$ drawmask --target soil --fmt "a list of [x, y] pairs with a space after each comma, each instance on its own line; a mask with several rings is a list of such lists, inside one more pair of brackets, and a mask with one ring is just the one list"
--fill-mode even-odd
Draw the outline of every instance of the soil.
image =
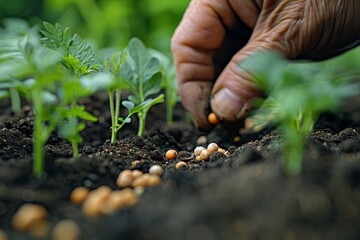
[[[30, 202], [43, 205], [49, 212], [48, 220], [52, 226], [63, 219], [72, 219], [81, 227], [81, 239], [144, 239], [148, 240], [163, 239], [204, 239], [208, 240], [223, 239], [285, 239], [289, 240], [306, 239], [360, 239], [360, 104], [357, 98], [346, 102], [339, 113], [329, 113], [322, 115], [313, 134], [309, 138], [305, 153], [302, 173], [297, 176], [288, 176], [283, 172], [281, 149], [283, 138], [276, 130], [269, 128], [257, 133], [241, 135], [239, 140], [236, 132], [228, 132], [219, 127], [208, 133], [199, 132], [192, 124], [184, 121], [186, 117], [180, 105], [176, 107], [173, 124], [165, 124], [165, 110], [163, 104], [153, 108], [148, 117], [146, 135], [142, 138], [136, 136], [136, 119], [121, 132], [114, 144], [109, 143], [110, 121], [106, 94], [99, 94], [82, 102], [90, 112], [99, 117], [99, 122], [89, 124], [82, 134], [85, 143], [81, 144], [79, 159], [73, 159], [71, 146], [53, 133], [45, 147], [46, 174], [38, 178], [32, 176], [32, 136], [33, 114], [25, 104], [20, 113], [12, 114], [7, 101], [0, 101], [0, 229], [6, 233], [9, 239], [39, 239], [26, 234], [15, 231], [11, 224], [12, 216], [22, 204]], [[80, 208], [69, 201], [70, 192], [76, 187], [83, 186], [93, 189], [103, 185], [119, 190], [115, 183], [118, 174], [125, 169], [138, 169], [146, 173], [153, 164], [161, 165], [165, 170], [160, 184], [152, 188], [146, 188], [139, 202], [134, 206], [120, 210], [111, 215], [103, 215], [93, 218], [85, 217]], [[184, 153], [175, 160], [166, 160], [164, 154], [169, 149], [192, 152], [200, 136], [206, 136], [206, 143], [214, 142], [230, 152], [229, 156], [219, 153], [212, 154], [208, 161], [188, 160]], [[180, 160], [188, 161], [188, 166], [175, 170], [175, 164]], [[140, 160], [139, 165], [130, 164], [136, 160]]]

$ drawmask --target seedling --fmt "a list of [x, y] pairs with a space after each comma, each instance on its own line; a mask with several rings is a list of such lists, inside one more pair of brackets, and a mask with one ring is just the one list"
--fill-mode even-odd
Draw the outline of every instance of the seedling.
[[123, 105], [129, 110], [129, 116], [130, 116], [136, 113], [139, 119], [138, 136], [142, 136], [144, 132], [146, 116], [150, 108], [154, 105], [164, 101], [164, 95], [162, 94], [155, 98], [149, 98], [150, 96], [159, 92], [161, 87], [162, 74], [160, 70], [160, 64], [158, 59], [150, 54], [143, 43], [137, 38], [132, 38], [128, 44], [128, 57], [124, 64], [122, 72], [124, 77], [126, 86], [133, 95], [129, 96], [127, 101], [123, 101]]
[[78, 118], [90, 121], [97, 121], [96, 117], [85, 111], [84, 107], [77, 106], [77, 99], [90, 94], [89, 91], [83, 90], [79, 79], [83, 76], [98, 71], [99, 67], [94, 57], [94, 53], [90, 45], [89, 45], [76, 34], [72, 34], [70, 28], [65, 28], [58, 23], [53, 25], [44, 21], [44, 28], [41, 32], [44, 36], [41, 41], [45, 46], [58, 52], [62, 55], [61, 63], [69, 70], [73, 78], [68, 81], [64, 88], [62, 102], [71, 105], [66, 113], [67, 117], [67, 121], [60, 126], [59, 135], [71, 142], [73, 147], [73, 153], [74, 157], [78, 157], [78, 145], [83, 140], [79, 133], [86, 127], [83, 123], [79, 123]]
[[[325, 111], [334, 110], [340, 105], [342, 99], [355, 94], [358, 90], [358, 85], [345, 84], [346, 81], [359, 74], [355, 72], [335, 73], [336, 65], [331, 68], [328, 64], [309, 64], [289, 63], [276, 54], [272, 53], [260, 53], [255, 55], [245, 62], [240, 63], [240, 66], [253, 76], [257, 84], [269, 96], [263, 102], [259, 110], [254, 113], [258, 115], [255, 119], [259, 120], [258, 124], [262, 124], [261, 119], [271, 119], [278, 126], [279, 130], [283, 133], [285, 142], [283, 147], [284, 155], [284, 168], [287, 173], [292, 174], [297, 174], [301, 171], [303, 152], [307, 137], [312, 132], [319, 115]], [[271, 69], [267, 64], [272, 63]]]
[[[124, 80], [122, 75], [122, 71], [123, 65], [127, 57], [127, 50], [122, 50], [124, 51], [117, 52], [108, 58], [104, 59], [104, 66], [105, 70], [111, 73], [113, 81], [111, 85], [107, 89], [109, 97], [109, 104], [111, 116], [111, 121], [112, 125], [111, 130], [112, 134], [111, 135], [111, 143], [114, 143], [116, 139], [117, 133], [123, 126], [126, 123], [130, 123], [130, 118], [123, 119], [119, 116], [120, 112], [121, 95], [121, 91], [125, 86]], [[115, 99], [113, 98], [115, 94]]]

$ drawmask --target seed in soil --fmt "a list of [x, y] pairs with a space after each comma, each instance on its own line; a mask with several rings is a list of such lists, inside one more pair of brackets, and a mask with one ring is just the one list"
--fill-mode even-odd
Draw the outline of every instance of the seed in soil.
[[136, 204], [138, 201], [138, 197], [132, 189], [128, 188], [127, 188], [120, 191], [113, 191], [108, 197], [102, 206], [101, 211], [105, 214], [110, 214], [114, 212], [119, 209]]
[[213, 125], [217, 125], [220, 121], [217, 115], [213, 112], [212, 112], [208, 115], [208, 119], [209, 123], [211, 123]]
[[210, 143], [207, 148], [210, 152], [211, 153], [218, 151], [218, 145], [215, 143]]
[[70, 201], [76, 205], [81, 205], [85, 200], [89, 193], [89, 189], [85, 187], [80, 186], [80, 187], [75, 188], [72, 192], [70, 196]]
[[131, 162], [131, 166], [134, 167], [139, 164], [140, 164], [140, 160], [136, 160]]
[[162, 167], [158, 165], [154, 165], [152, 166], [151, 166], [149, 170], [149, 174], [154, 175], [162, 176], [160, 175], [162, 175], [164, 171]]
[[201, 146], [197, 146], [194, 150], [195, 157], [196, 156], [200, 156], [201, 151], [205, 149], [205, 148]]
[[76, 240], [80, 238], [80, 230], [78, 225], [77, 224], [77, 223], [72, 220], [66, 219], [68, 220], [63, 220], [57, 223], [54, 228], [52, 232], [52, 239], [55, 240]]
[[172, 150], [168, 150], [165, 155], [166, 158], [170, 160], [176, 159], [176, 158], [178, 154], [175, 150], [171, 149]]
[[130, 170], [123, 170], [118, 176], [117, 180], [116, 181], [116, 185], [119, 187], [123, 188], [131, 186], [131, 184], [134, 179], [133, 172]]
[[158, 185], [161, 181], [160, 177], [157, 175], [150, 175], [148, 178], [147, 182], [147, 186], [150, 187], [154, 187]]
[[27, 204], [22, 205], [14, 215], [12, 219], [12, 224], [15, 229], [19, 231], [25, 232], [30, 231], [31, 228], [36, 228], [36, 225], [43, 221], [47, 218], [48, 214], [46, 209], [43, 206], [36, 204], [27, 203]]
[[134, 179], [139, 177], [143, 175], [143, 172], [139, 170], [136, 169], [132, 171], [132, 175]]
[[31, 224], [28, 231], [28, 233], [33, 237], [39, 239], [43, 239], [48, 236], [49, 233], [51, 228], [50, 223], [45, 220], [38, 220]]
[[200, 155], [200, 159], [203, 160], [208, 160], [210, 158], [211, 152], [207, 149], [205, 149], [201, 151]]
[[177, 163], [176, 163], [175, 167], [176, 169], [180, 169], [182, 167], [187, 167], [188, 166], [186, 162], [180, 161]]
[[205, 136], [201, 136], [197, 138], [196, 143], [198, 145], [205, 145], [207, 142], [207, 137]]
[[82, 210], [85, 215], [89, 217], [97, 216], [100, 212], [102, 204], [103, 204], [106, 199], [110, 194], [112, 192], [110, 188], [107, 186], [101, 186], [95, 190], [91, 191], [85, 201], [82, 207]]

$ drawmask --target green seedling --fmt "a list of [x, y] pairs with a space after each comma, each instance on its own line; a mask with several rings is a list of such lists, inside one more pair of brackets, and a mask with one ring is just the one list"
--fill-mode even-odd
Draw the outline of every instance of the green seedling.
[[114, 143], [116, 141], [117, 133], [123, 126], [126, 123], [130, 123], [130, 118], [125, 119], [120, 117], [121, 95], [121, 90], [125, 88], [124, 80], [122, 75], [122, 71], [123, 65], [127, 57], [127, 50], [122, 50], [124, 51], [114, 53], [113, 55], [108, 58], [104, 60], [104, 66], [105, 70], [111, 73], [113, 81], [111, 85], [107, 89], [109, 97], [109, 104], [111, 116], [111, 125], [112, 123], [111, 132], [111, 143]]
[[84, 124], [78, 122], [78, 118], [90, 121], [97, 121], [97, 118], [85, 111], [84, 108], [77, 105], [77, 99], [88, 94], [81, 88], [80, 81], [81, 77], [99, 71], [99, 66], [94, 57], [94, 52], [90, 45], [89, 45], [76, 34], [72, 34], [70, 28], [65, 28], [58, 23], [53, 25], [44, 21], [44, 28], [41, 32], [43, 35], [42, 42], [45, 46], [58, 52], [62, 55], [61, 63], [68, 69], [72, 77], [64, 86], [63, 91], [63, 103], [69, 104], [69, 109], [67, 113], [67, 121], [60, 127], [59, 135], [72, 143], [74, 157], [78, 157], [78, 144], [82, 142], [82, 138], [79, 133], [85, 128]]
[[173, 114], [174, 108], [176, 104], [180, 99], [178, 94], [176, 81], [175, 76], [175, 70], [173, 62], [170, 57], [158, 51], [152, 50], [151, 52], [159, 59], [160, 63], [160, 68], [163, 75], [162, 85], [161, 88], [165, 90], [166, 116], [167, 123], [170, 124], [173, 122]]
[[0, 28], [0, 98], [10, 98], [11, 102], [11, 108], [14, 113], [18, 113], [21, 107], [20, 94], [20, 87], [21, 83], [17, 79], [25, 75], [25, 68], [23, 64], [23, 60], [22, 56], [19, 51], [19, 46], [20, 42], [26, 35], [30, 28], [26, 21], [19, 19], [5, 19], [3, 22], [4, 28]]
[[285, 143], [283, 148], [284, 154], [284, 168], [286, 172], [293, 175], [297, 174], [301, 171], [304, 147], [308, 136], [313, 130], [316, 122], [321, 113], [327, 111], [334, 110], [340, 105], [341, 100], [358, 92], [358, 85], [350, 85], [347, 81], [355, 76], [359, 76], [359, 72], [346, 72], [338, 73], [334, 71], [334, 66], [330, 68], [328, 64], [290, 63], [274, 53], [260, 53], [255, 55], [245, 62], [240, 63], [240, 66], [253, 76], [259, 88], [263, 90], [268, 96], [263, 102], [259, 110], [255, 112], [256, 119], [259, 120], [258, 124], [262, 124], [260, 119], [271, 119], [278, 127], [283, 134]]
[[154, 105], [164, 101], [164, 96], [162, 94], [155, 98], [150, 98], [150, 96], [159, 92], [161, 88], [162, 73], [161, 72], [159, 60], [154, 56], [150, 54], [143, 43], [137, 38], [133, 38], [129, 41], [128, 48], [128, 56], [125, 62], [122, 70], [122, 74], [126, 87], [133, 95], [129, 96], [127, 101], [123, 101], [123, 105], [132, 113], [136, 112], [139, 119], [139, 123], [138, 136], [142, 136], [144, 132], [146, 116], [150, 108]]

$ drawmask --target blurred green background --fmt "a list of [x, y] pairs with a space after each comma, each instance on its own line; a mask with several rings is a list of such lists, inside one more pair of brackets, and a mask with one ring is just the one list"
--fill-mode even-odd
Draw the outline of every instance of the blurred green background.
[[14, 0], [8, 1], [4, 0], [0, 0], [0, 19], [8, 17], [18, 17], [27, 19], [32, 24], [41, 24], [43, 20], [52, 23], [58, 22], [65, 26], [69, 27], [75, 32], [85, 39], [89, 39], [96, 49], [113, 47], [118, 48], [123, 48], [131, 37], [135, 36], [141, 38], [148, 46], [162, 51], [169, 52], [170, 48], [170, 39], [186, 8], [191, 0], [170, 1], [172, 0]]

